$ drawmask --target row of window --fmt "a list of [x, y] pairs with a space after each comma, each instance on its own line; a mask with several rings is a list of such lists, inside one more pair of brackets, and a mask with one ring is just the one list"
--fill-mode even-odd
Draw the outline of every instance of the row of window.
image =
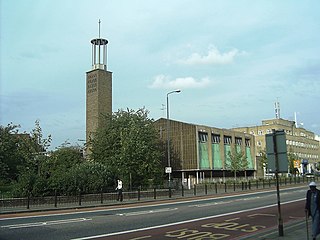
[[[258, 130], [257, 135], [264, 135], [264, 131], [262, 130]], [[272, 130], [271, 129], [267, 129], [266, 132], [266, 134], [272, 133]], [[252, 130], [251, 129], [250, 134], [255, 135], [255, 132]]]
[[[294, 141], [290, 140], [286, 140], [286, 144], [289, 145], [298, 147], [302, 147], [307, 149], [307, 148], [311, 149], [315, 149], [315, 150], [319, 148], [317, 145], [309, 144], [301, 142]], [[262, 141], [258, 140], [260, 141], [257, 141], [257, 146], [262, 146]]]
[[[319, 156], [317, 155], [312, 154], [300, 153], [294, 152], [293, 154], [296, 156], [300, 158], [304, 158], [305, 160], [305, 158], [318, 160], [319, 158]], [[262, 152], [261, 152], [256, 155], [261, 156], [262, 156]]]
[[[295, 132], [293, 135], [291, 130], [285, 130], [286, 134], [291, 135], [304, 137], [309, 139], [313, 139], [313, 137], [311, 134], [310, 136], [306, 134], [303, 132]], [[259, 130], [257, 131], [257, 135], [258, 135], [262, 136], [260, 135], [268, 134], [272, 133], [272, 129], [267, 129], [265, 132], [265, 134], [263, 130]], [[251, 129], [250, 134], [255, 135], [255, 131]]]
[[301, 158], [316, 159], [320, 158], [319, 157], [318, 155], [310, 154], [302, 153], [298, 153], [294, 152], [295, 156], [299, 156], [297, 157]]
[[[207, 133], [199, 132], [199, 141], [204, 143], [208, 141], [208, 135]], [[220, 135], [214, 134], [212, 134], [211, 137], [211, 142], [216, 144], [221, 142], [221, 138]], [[232, 144], [232, 137], [230, 136], [223, 136], [223, 140], [224, 144], [228, 145]], [[238, 145], [242, 145], [242, 138], [237, 138], [236, 136], [235, 140], [235, 144]], [[250, 147], [250, 139], [245, 139], [245, 146]]]
[[318, 146], [316, 145], [306, 143], [302, 142], [295, 141], [291, 140], [286, 140], [287, 145], [290, 145], [300, 147], [312, 149], [318, 149]]

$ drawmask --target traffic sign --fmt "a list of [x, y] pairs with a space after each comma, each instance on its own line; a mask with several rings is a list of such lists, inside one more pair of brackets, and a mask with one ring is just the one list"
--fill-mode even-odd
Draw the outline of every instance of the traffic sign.
[[278, 171], [280, 173], [287, 173], [288, 171], [288, 162], [287, 151], [286, 138], [284, 130], [277, 130], [275, 131], [274, 132], [270, 134], [266, 134], [266, 149], [268, 164], [268, 169], [270, 173]]

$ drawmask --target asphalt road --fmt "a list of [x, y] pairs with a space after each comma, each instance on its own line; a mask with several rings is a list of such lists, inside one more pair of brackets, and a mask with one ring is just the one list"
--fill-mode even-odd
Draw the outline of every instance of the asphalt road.
[[[236, 239], [277, 227], [278, 214], [276, 194], [275, 190], [266, 190], [247, 193], [201, 198], [170, 201], [162, 201], [150, 203], [142, 203], [101, 208], [37, 213], [0, 215], [0, 240], [25, 239], [120, 239], [129, 239], [133, 240], [144, 239], [192, 239], [196, 240], [207, 239]], [[295, 187], [281, 190], [281, 212], [284, 223], [304, 219], [304, 206], [306, 187]]]

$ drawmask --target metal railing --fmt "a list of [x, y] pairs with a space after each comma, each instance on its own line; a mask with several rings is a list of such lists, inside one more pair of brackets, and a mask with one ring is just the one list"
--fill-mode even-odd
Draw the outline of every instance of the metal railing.
[[[126, 203], [141, 201], [148, 201], [168, 199], [210, 195], [221, 194], [235, 192], [248, 191], [252, 190], [272, 188], [276, 186], [276, 179], [256, 179], [258, 180], [238, 181], [233, 181], [209, 183], [196, 184], [190, 189], [189, 189], [182, 185], [172, 188], [158, 189], [160, 188], [147, 189], [143, 189], [140, 187], [131, 191], [123, 191], [123, 202]], [[0, 199], [0, 213], [15, 212], [17, 211], [55, 209], [70, 208], [97, 206], [113, 205], [117, 203], [118, 192], [104, 192], [92, 194], [82, 194], [80, 191], [77, 195], [68, 196], [55, 194], [54, 196], [36, 197], [29, 196], [21, 198], [4, 198]], [[318, 180], [317, 176], [313, 178], [299, 177], [283, 178], [279, 178], [279, 186], [302, 184], [313, 180]]]

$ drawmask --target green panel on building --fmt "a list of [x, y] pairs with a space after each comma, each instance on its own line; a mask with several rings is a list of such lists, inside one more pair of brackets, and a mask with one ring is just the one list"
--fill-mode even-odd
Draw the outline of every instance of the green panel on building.
[[248, 169], [254, 169], [253, 162], [251, 154], [251, 150], [250, 147], [246, 147], [246, 155], [248, 163]]
[[231, 164], [231, 160], [228, 153], [231, 152], [231, 146], [226, 144], [225, 146], [224, 144], [225, 159], [225, 169], [228, 165], [230, 166]]
[[210, 168], [208, 152], [208, 148], [207, 143], [199, 143], [199, 157], [200, 163], [199, 165], [200, 169], [208, 169]]
[[236, 145], [236, 149], [237, 153], [240, 153], [241, 151], [241, 146], [240, 145]]
[[219, 170], [223, 168], [222, 164], [222, 160], [220, 154], [220, 145], [218, 144], [212, 144], [212, 151], [213, 165], [213, 169], [215, 169]]

